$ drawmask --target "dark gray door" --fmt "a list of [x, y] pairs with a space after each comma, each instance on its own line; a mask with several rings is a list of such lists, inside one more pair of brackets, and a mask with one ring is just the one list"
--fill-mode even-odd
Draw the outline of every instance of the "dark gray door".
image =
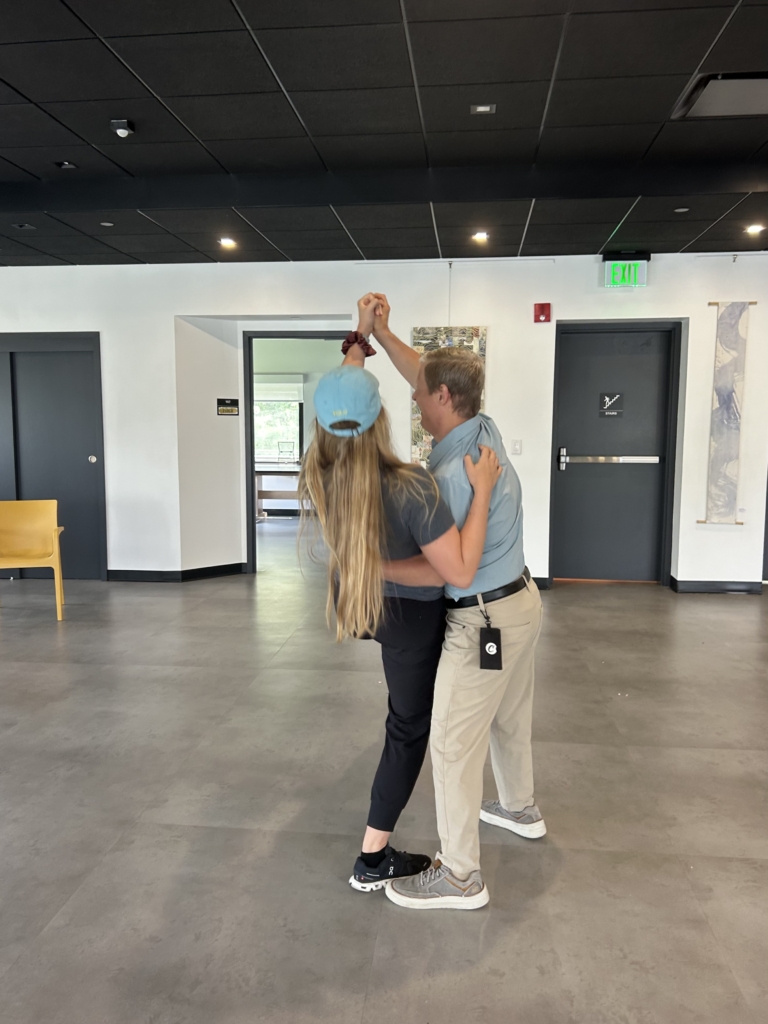
[[[61, 541], [63, 574], [65, 578], [98, 579], [105, 575], [104, 554], [105, 545], [103, 455], [100, 389], [94, 351], [14, 351], [9, 354], [13, 417], [15, 494], [3, 494], [20, 500], [57, 498], [59, 524], [65, 528]], [[50, 570], [31, 570], [21, 572], [24, 577], [41, 576], [50, 577]], [[0, 419], [7, 408], [7, 401], [0, 401]], [[0, 485], [7, 492], [10, 488], [6, 478]]]
[[554, 457], [557, 467], [553, 474], [550, 572], [554, 578], [651, 581], [663, 578], [664, 534], [672, 343], [672, 330], [593, 330], [561, 328], [558, 334], [555, 404]]

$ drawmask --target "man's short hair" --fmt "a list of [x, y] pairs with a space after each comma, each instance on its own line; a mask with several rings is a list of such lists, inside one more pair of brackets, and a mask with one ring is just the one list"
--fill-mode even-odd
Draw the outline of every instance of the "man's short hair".
[[425, 379], [430, 395], [438, 390], [441, 385], [445, 385], [451, 396], [455, 412], [468, 419], [477, 415], [480, 410], [484, 385], [484, 366], [480, 356], [468, 349], [448, 347], [428, 351], [422, 358]]

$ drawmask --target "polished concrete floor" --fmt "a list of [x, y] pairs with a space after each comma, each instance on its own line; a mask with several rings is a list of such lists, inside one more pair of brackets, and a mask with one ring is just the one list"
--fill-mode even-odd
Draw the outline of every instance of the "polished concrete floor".
[[[263, 559], [260, 575], [182, 584], [69, 583], [65, 623], [56, 624], [50, 583], [0, 581], [0, 1020], [5, 1024], [381, 1024], [766, 1024], [768, 1002], [768, 597], [680, 595], [652, 586], [564, 585], [544, 595], [546, 620], [539, 651], [535, 730], [537, 796], [550, 830], [545, 839], [532, 843], [482, 824], [483, 864], [492, 904], [481, 912], [416, 914], [348, 887], [381, 740], [385, 692], [375, 643], [335, 647], [324, 627], [322, 571], [296, 569], [292, 522], [260, 525]], [[398, 844], [433, 854], [437, 844], [430, 774], [425, 770], [396, 836]]]

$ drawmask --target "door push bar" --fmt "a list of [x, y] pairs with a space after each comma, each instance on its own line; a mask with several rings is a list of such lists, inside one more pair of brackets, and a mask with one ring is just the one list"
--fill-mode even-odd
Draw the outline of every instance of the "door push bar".
[[657, 464], [661, 461], [659, 456], [568, 456], [566, 447], [560, 447], [558, 451], [558, 471], [565, 471], [568, 463], [579, 464], [587, 463], [604, 464]]

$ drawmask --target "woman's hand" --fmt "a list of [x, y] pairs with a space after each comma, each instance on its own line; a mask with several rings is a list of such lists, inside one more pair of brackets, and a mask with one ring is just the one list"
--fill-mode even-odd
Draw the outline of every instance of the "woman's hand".
[[466, 455], [464, 460], [466, 473], [471, 486], [476, 494], [484, 492], [490, 495], [501, 474], [501, 466], [495, 452], [487, 446], [480, 445], [480, 457], [477, 463], [473, 462], [470, 455]]
[[379, 333], [386, 333], [389, 329], [389, 316], [391, 309], [386, 296], [382, 293], [373, 293], [375, 301], [375, 306], [374, 310], [375, 316], [373, 329], [375, 337]]
[[358, 332], [368, 337], [373, 332], [374, 324], [374, 313], [376, 305], [376, 296], [369, 292], [360, 299], [357, 304], [359, 316]]

